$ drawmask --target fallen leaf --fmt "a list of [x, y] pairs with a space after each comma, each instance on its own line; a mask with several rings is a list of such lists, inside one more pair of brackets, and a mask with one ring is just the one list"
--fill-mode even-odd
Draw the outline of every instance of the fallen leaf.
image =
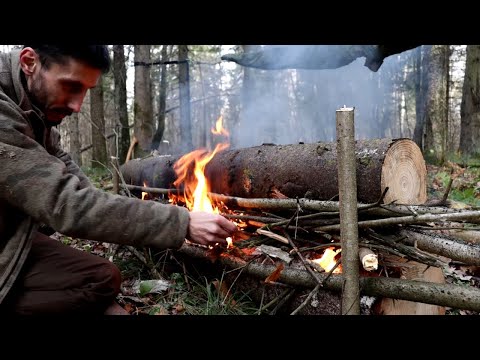
[[153, 279], [155, 280], [145, 280], [137, 282], [134, 286], [135, 291], [143, 297], [148, 294], [153, 293], [160, 293], [167, 290], [170, 287], [171, 283], [165, 280], [157, 280]]
[[220, 282], [218, 280], [214, 280], [213, 283], [218, 293], [222, 296], [223, 300], [223, 302], [227, 302], [227, 300], [233, 305], [237, 304], [236, 303], [234, 299], [232, 298], [231, 293], [230, 293], [226, 283], [224, 281]]
[[276, 282], [280, 276], [282, 271], [283, 271], [284, 267], [283, 263], [280, 263], [274, 271], [265, 279], [265, 283], [274, 282]]

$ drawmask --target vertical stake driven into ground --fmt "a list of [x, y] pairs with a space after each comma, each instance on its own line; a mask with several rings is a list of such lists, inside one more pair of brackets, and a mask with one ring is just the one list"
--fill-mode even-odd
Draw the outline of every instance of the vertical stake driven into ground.
[[358, 241], [357, 191], [356, 172], [355, 138], [354, 125], [354, 109], [345, 107], [336, 110], [336, 123], [338, 166], [339, 206], [342, 269], [343, 273], [344, 281], [342, 292], [342, 315], [360, 315], [359, 270]]

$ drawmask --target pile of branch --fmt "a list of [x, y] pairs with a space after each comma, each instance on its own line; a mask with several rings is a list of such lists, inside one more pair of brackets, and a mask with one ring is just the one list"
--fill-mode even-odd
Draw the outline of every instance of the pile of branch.
[[[360, 279], [362, 295], [386, 297], [475, 311], [480, 311], [480, 290], [474, 287], [409, 280], [394, 278], [388, 271], [392, 264], [382, 263], [383, 255], [390, 254], [431, 267], [443, 268], [453, 261], [466, 265], [480, 266], [480, 232], [476, 226], [480, 221], [480, 210], [454, 209], [442, 206], [399, 205], [394, 203], [383, 204], [387, 188], [376, 202], [369, 204], [358, 203], [360, 261], [364, 268]], [[326, 248], [340, 248], [339, 227], [339, 203], [335, 201], [324, 201], [301, 198], [239, 198], [209, 192], [210, 198], [224, 211], [223, 215], [241, 225], [243, 230], [234, 235], [235, 248], [215, 255], [215, 259], [231, 268], [242, 269], [251, 274], [275, 283], [279, 282], [313, 289], [312, 293], [320, 288], [341, 291], [342, 275], [333, 273], [333, 268], [328, 274], [312, 260], [321, 257]], [[150, 193], [150, 199], [160, 201], [169, 194], [177, 193], [176, 189], [154, 188], [123, 184], [124, 189]], [[195, 257], [213, 258], [207, 249], [188, 243], [180, 251]], [[362, 258], [373, 255], [380, 260], [372, 267]], [[265, 257], [273, 259], [276, 265], [265, 263]], [[457, 234], [464, 232], [470, 236], [462, 238]], [[341, 259], [338, 255], [336, 267], [340, 265]], [[380, 270], [384, 271], [383, 277]]]
[[[345, 151], [338, 143], [324, 143], [279, 145], [267, 144], [249, 148], [229, 150], [217, 153], [205, 167], [205, 175], [211, 190], [209, 197], [225, 216], [238, 224], [240, 230], [233, 238], [234, 248], [213, 254], [207, 250], [204, 256], [232, 264], [242, 260], [247, 263], [246, 269], [261, 267], [269, 271], [256, 271], [268, 284], [297, 284], [297, 280], [284, 275], [290, 272], [309, 276], [311, 283], [300, 282], [308, 288], [314, 288], [306, 298], [310, 299], [330, 282], [344, 284], [352, 281], [348, 271], [361, 266], [360, 279], [362, 286], [353, 292], [384, 297], [478, 311], [480, 302], [480, 290], [472, 287], [467, 295], [455, 285], [431, 283], [419, 273], [420, 265], [434, 269], [440, 274], [453, 261], [466, 265], [478, 266], [480, 251], [478, 245], [453, 235], [462, 229], [478, 237], [474, 225], [480, 223], [480, 211], [446, 208], [448, 191], [441, 201], [427, 202], [425, 161], [419, 147], [412, 140], [384, 138], [350, 142], [350, 172], [340, 172], [338, 164]], [[176, 177], [174, 166], [178, 158], [173, 155], [130, 161], [121, 167], [123, 189], [137, 196], [143, 192], [150, 193], [150, 200], [164, 201], [174, 194], [178, 205], [184, 205], [181, 191], [171, 189]], [[340, 212], [346, 208], [334, 199], [341, 198], [340, 181], [352, 173], [355, 168], [357, 196], [348, 206], [356, 217], [351, 223], [358, 223], [358, 236], [354, 236], [356, 246], [343, 247], [346, 237], [341, 229]], [[452, 225], [456, 226], [449, 235], [435, 231]], [[325, 267], [324, 258], [331, 255], [334, 262]], [[195, 245], [186, 245], [183, 251], [193, 251]], [[371, 291], [371, 283], [382, 284]], [[384, 284], [391, 281], [397, 285], [389, 287]], [[358, 277], [356, 272], [353, 283], [357, 285]], [[289, 297], [293, 292], [287, 291], [284, 298]], [[275, 268], [265, 268], [266, 262]], [[414, 274], [412, 279], [405, 274]], [[344, 259], [342, 268], [342, 246]], [[349, 194], [353, 189], [345, 189]]]

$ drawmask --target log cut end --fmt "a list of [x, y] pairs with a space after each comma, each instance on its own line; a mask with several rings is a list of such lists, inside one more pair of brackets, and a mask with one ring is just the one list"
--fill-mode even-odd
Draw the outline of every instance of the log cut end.
[[420, 205], [426, 202], [427, 198], [426, 185], [427, 179], [427, 172], [424, 158], [420, 149], [415, 142], [409, 139], [398, 139], [392, 143], [386, 154], [383, 162], [381, 178], [381, 185], [382, 191], [387, 187], [389, 188], [384, 199], [384, 203], [389, 203], [394, 201], [398, 204]]
[[[436, 305], [410, 301], [388, 298], [380, 298], [371, 311], [373, 315], [445, 315], [446, 311], [445, 307]], [[400, 278], [410, 280], [415, 280], [442, 284], [446, 283], [445, 277], [442, 269], [435, 267], [430, 267], [426, 265], [400, 257], [393, 255], [384, 256], [384, 262], [385, 260], [392, 264], [397, 264], [401, 270]]]

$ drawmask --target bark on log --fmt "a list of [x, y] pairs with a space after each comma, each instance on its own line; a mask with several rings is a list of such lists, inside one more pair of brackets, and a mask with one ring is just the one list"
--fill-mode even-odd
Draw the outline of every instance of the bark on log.
[[170, 155], [164, 156], [156, 156], [143, 159], [133, 159], [121, 165], [120, 169], [126, 184], [130, 185], [154, 187], [155, 188], [174, 188], [173, 183], [176, 179], [176, 175], [172, 165], [180, 158]]
[[[464, 211], [466, 212], [438, 214], [427, 214], [411, 216], [396, 217], [373, 220], [359, 221], [358, 224], [359, 228], [367, 228], [382, 227], [401, 224], [403, 225], [424, 223], [431, 222], [438, 222], [451, 220], [455, 221], [480, 222], [480, 211]], [[340, 224], [330, 225], [317, 227], [315, 231], [332, 231], [340, 229]]]
[[[423, 234], [428, 234], [433, 236], [438, 235], [442, 237], [447, 236], [445, 237], [461, 240], [466, 243], [471, 244], [475, 244], [480, 245], [480, 231], [463, 227], [463, 224], [457, 222], [453, 222], [445, 225], [453, 227], [451, 228], [438, 228], [434, 227], [430, 228], [414, 229], [415, 231], [419, 230], [423, 230]], [[478, 222], [476, 223], [480, 223], [480, 216]]]
[[[213, 201], [220, 201], [232, 208], [257, 209], [269, 209], [276, 210], [297, 209], [299, 205], [304, 210], [324, 212], [339, 212], [339, 201], [334, 201], [314, 200], [302, 198], [296, 199], [245, 198], [222, 195], [210, 192], [209, 195]], [[462, 209], [454, 209], [443, 207], [437, 207], [406, 205], [400, 205], [390, 204], [379, 207], [366, 204], [358, 203], [358, 210], [364, 215], [376, 218], [402, 217], [406, 215], [445, 214], [457, 214], [459, 220], [467, 220], [471, 223], [480, 223], [480, 217], [477, 219], [471, 217], [470, 210]], [[457, 237], [467, 242], [480, 244], [480, 231], [458, 230], [453, 229], [451, 230], [438, 230], [440, 234], [449, 234], [454, 237]], [[164, 195], [177, 192], [176, 189], [146, 187], [134, 185], [120, 185], [130, 191], [145, 192], [158, 195]], [[104, 190], [112, 190], [114, 185], [108, 185], [103, 187]], [[460, 215], [466, 214], [465, 219]], [[430, 231], [435, 230], [433, 227]]]
[[[303, 197], [322, 200], [328, 200], [338, 195], [337, 156], [336, 143], [321, 143], [282, 145], [265, 145], [235, 150], [227, 150], [216, 155], [206, 167], [206, 174], [211, 183], [211, 192], [248, 198], [265, 198], [276, 189], [289, 198]], [[400, 204], [423, 204], [426, 200], [426, 167], [421, 151], [415, 143], [408, 139], [385, 139], [379, 139], [356, 141], [355, 148], [357, 172], [357, 197], [359, 202], [372, 203], [379, 199], [386, 186], [390, 187], [384, 199], [386, 203], [396, 200]]]
[[[276, 190], [291, 198], [305, 198], [321, 200], [329, 200], [338, 195], [337, 157], [336, 144], [320, 142], [311, 144], [269, 145], [223, 151], [219, 153], [206, 165], [205, 174], [210, 184], [210, 191], [215, 193], [246, 198], [267, 198]], [[421, 151], [415, 143], [408, 139], [396, 139], [385, 138], [356, 141], [355, 148], [357, 172], [357, 197], [359, 202], [372, 203], [378, 200], [386, 187], [390, 188], [384, 198], [385, 204], [394, 201], [403, 204], [423, 204], [426, 200], [426, 167]], [[148, 158], [144, 160], [130, 161], [122, 166], [122, 173], [128, 184], [141, 186], [145, 182], [149, 187], [172, 188], [174, 176], [173, 164], [180, 156]]]
[[413, 231], [411, 230], [403, 229], [398, 232], [399, 236], [404, 237], [403, 242], [409, 245], [416, 245], [420, 249], [435, 254], [443, 256], [456, 261], [460, 261], [468, 265], [473, 265], [480, 266], [480, 247], [475, 245], [463, 244], [450, 237], [445, 235], [433, 234], [429, 232], [417, 230]]

